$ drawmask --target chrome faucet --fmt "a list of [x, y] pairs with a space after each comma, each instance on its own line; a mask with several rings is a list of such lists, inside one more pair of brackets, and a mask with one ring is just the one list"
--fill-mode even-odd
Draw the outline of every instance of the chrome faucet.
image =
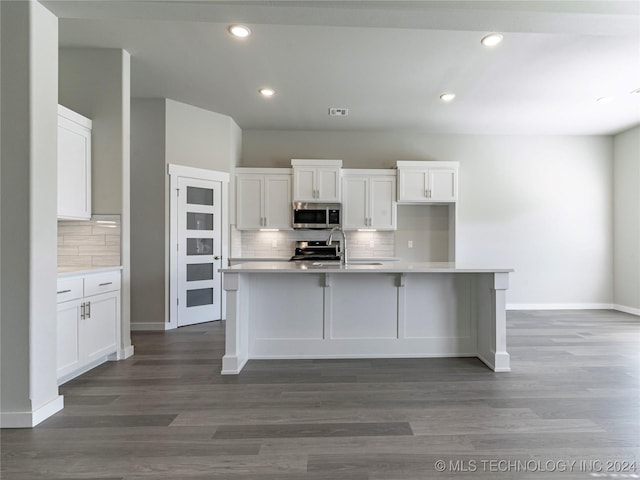
[[342, 241], [340, 244], [340, 251], [339, 253], [341, 265], [345, 265], [348, 263], [347, 246], [347, 242], [346, 235], [339, 225], [330, 230], [330, 234], [326, 242], [328, 246], [331, 245], [333, 240], [333, 234], [338, 231], [342, 236]]

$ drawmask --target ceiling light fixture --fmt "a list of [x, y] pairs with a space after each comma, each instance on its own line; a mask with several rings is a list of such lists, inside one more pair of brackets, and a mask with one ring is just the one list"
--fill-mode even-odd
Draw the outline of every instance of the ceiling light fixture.
[[608, 96], [606, 97], [601, 97], [596, 100], [596, 103], [603, 105], [609, 104], [613, 101], [613, 97], [608, 97]]
[[275, 96], [275, 90], [272, 90], [274, 89], [267, 87], [263, 87], [265, 88], [260, 88], [258, 91], [261, 95], [268, 98], [273, 96], [274, 94]]
[[640, 94], [640, 88], [638, 88], [630, 92], [632, 94], [636, 94], [636, 95]]
[[250, 28], [244, 25], [238, 24], [233, 25], [229, 26], [228, 30], [230, 34], [237, 38], [245, 38], [251, 35], [251, 31]]
[[451, 92], [445, 92], [447, 93], [442, 93], [440, 96], [440, 100], [445, 103], [449, 103], [453, 101], [456, 97], [456, 94]]
[[492, 33], [485, 36], [481, 39], [481, 44], [486, 47], [494, 47], [500, 44], [503, 40], [503, 35], [498, 33]]

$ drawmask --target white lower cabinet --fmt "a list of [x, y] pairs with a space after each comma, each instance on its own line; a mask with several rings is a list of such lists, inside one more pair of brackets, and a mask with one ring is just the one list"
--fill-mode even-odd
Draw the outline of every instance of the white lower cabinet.
[[66, 277], [58, 280], [57, 333], [57, 376], [60, 384], [109, 359], [115, 359], [118, 351], [118, 340], [120, 336], [120, 272], [107, 272], [74, 277]]

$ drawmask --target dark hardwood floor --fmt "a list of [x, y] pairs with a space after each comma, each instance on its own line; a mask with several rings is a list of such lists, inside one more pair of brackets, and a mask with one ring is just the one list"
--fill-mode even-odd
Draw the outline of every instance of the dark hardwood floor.
[[135, 356], [123, 362], [107, 363], [61, 387], [66, 409], [32, 429], [1, 431], [2, 480], [110, 479], [115, 480], [247, 479], [284, 480], [412, 480], [436, 478], [503, 479], [543, 479], [640, 478], [640, 318], [612, 311], [533, 311], [508, 313], [508, 347], [512, 360], [512, 373], [492, 373], [477, 359], [380, 359], [309, 361], [251, 361], [239, 377], [219, 375], [224, 347], [224, 324], [219, 322], [162, 333], [134, 333]]

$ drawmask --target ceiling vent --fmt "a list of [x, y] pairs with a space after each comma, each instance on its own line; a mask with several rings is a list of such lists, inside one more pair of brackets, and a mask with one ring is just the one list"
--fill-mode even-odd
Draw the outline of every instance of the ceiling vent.
[[344, 117], [348, 115], [348, 108], [342, 108], [333, 107], [329, 108], [329, 116], [331, 116]]

